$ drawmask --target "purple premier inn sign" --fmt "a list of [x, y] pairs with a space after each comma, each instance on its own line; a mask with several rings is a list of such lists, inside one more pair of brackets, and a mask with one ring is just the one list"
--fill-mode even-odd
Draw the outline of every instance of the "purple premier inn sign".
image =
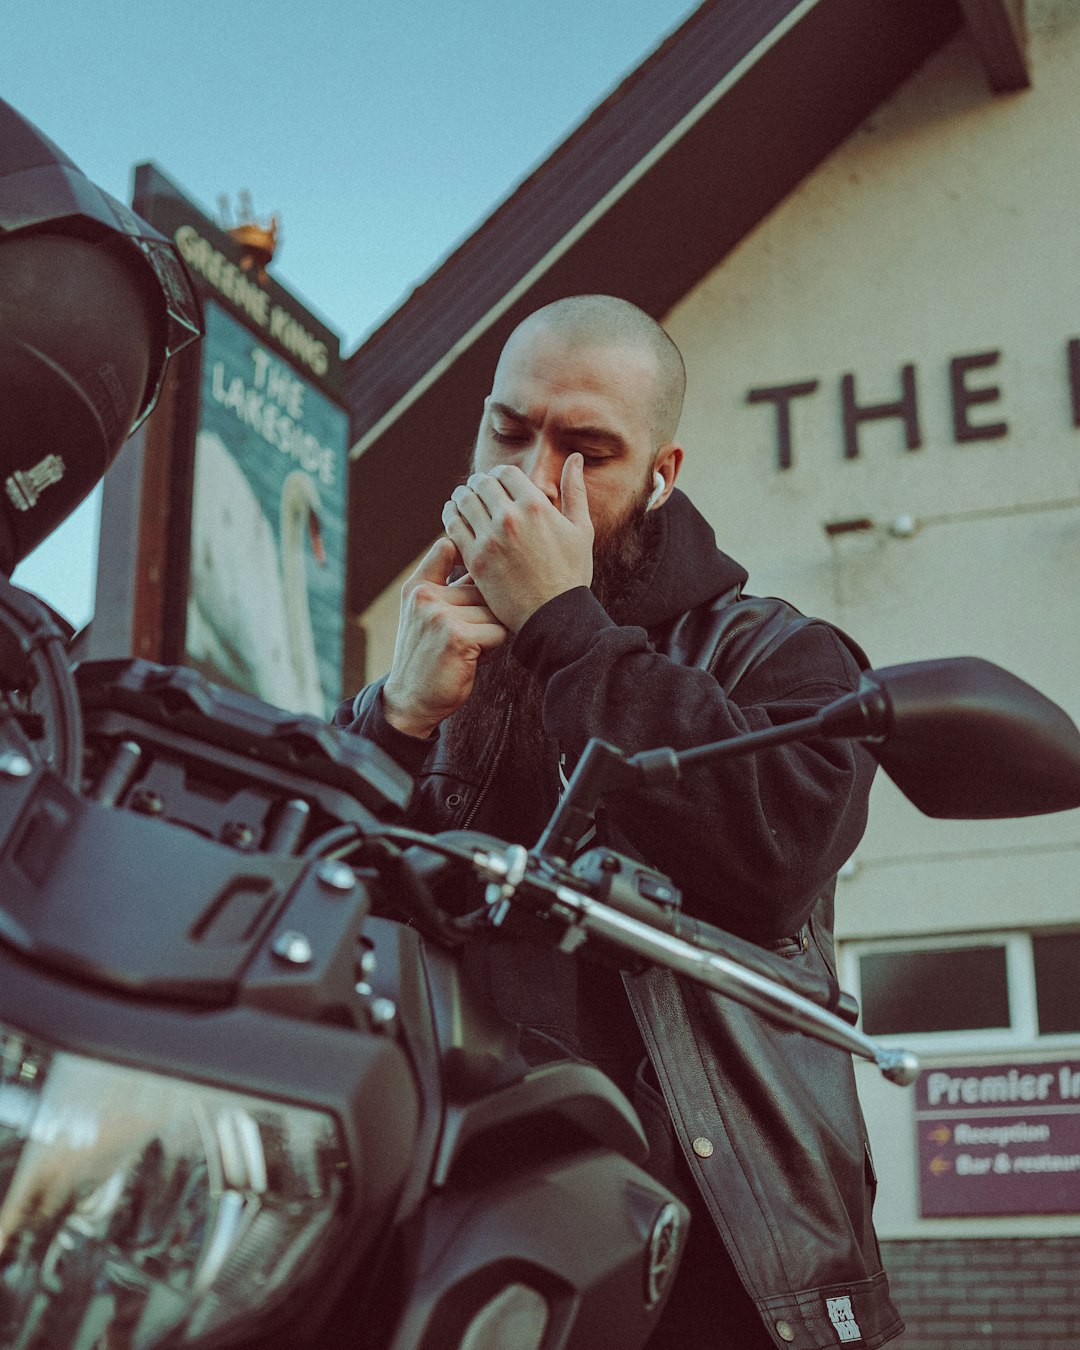
[[1080, 1213], [1080, 1060], [987, 1065], [925, 1069], [916, 1085], [916, 1126], [918, 1131], [920, 1214], [924, 1217]]

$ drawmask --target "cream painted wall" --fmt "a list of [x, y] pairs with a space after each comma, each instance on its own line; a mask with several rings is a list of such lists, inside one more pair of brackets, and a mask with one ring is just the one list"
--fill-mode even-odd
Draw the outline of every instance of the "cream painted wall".
[[[751, 590], [780, 594], [852, 631], [878, 665], [950, 654], [982, 655], [1016, 672], [1080, 717], [1080, 431], [1074, 427], [1066, 346], [1080, 331], [1080, 4], [1056, 0], [1028, 5], [1034, 87], [1026, 93], [994, 98], [966, 33], [930, 62], [668, 316], [667, 325], [687, 358], [690, 393], [682, 429], [688, 455], [681, 483], [715, 525], [721, 544], [751, 569]], [[868, 832], [838, 888], [838, 935], [849, 938], [1080, 923], [1080, 811], [1021, 822], [939, 822], [922, 817], [886, 779], [878, 777]], [[876, 1215], [883, 1238], [1080, 1232], [1080, 1217], [920, 1220], [912, 1097], [861, 1065], [858, 1078], [881, 1176]], [[862, 405], [899, 399], [901, 366], [914, 365], [923, 446], [909, 452], [899, 419], [870, 422], [859, 431], [859, 458], [845, 460], [839, 381], [850, 372]], [[1007, 423], [1006, 436], [955, 443], [948, 372], [954, 357], [997, 351], [1000, 359], [966, 377], [970, 389], [998, 387], [1000, 397], [968, 409], [971, 424]], [[748, 390], [818, 380], [817, 392], [792, 402], [794, 466], [778, 469], [775, 408], [747, 403]], [[859, 517], [874, 528], [828, 539], [825, 524]], [[1080, 1039], [1042, 1057], [1080, 1056]], [[901, 517], [913, 518], [914, 529], [889, 530]]]
[[366, 674], [369, 681], [379, 678], [388, 672], [392, 663], [399, 615], [401, 587], [419, 563], [421, 554], [409, 564], [366, 610], [361, 619], [365, 630], [366, 642]]
[[[1017, 672], [1080, 717], [1080, 433], [1072, 425], [1066, 342], [1080, 336], [1080, 164], [1080, 5], [1031, 6], [1033, 90], [1004, 98], [990, 95], [970, 38], [964, 33], [878, 111], [668, 316], [667, 325], [687, 358], [690, 395], [681, 431], [688, 453], [681, 483], [715, 525], [722, 545], [750, 568], [752, 590], [777, 593], [850, 629], [878, 665], [950, 654], [980, 654]], [[848, 936], [1021, 923], [1080, 920], [1080, 821], [1076, 813], [1024, 822], [960, 824], [927, 821], [885, 781], [876, 787], [872, 823], [842, 895], [842, 932]], [[923, 447], [909, 452], [897, 417], [861, 426], [858, 459], [845, 459], [840, 390], [842, 375], [855, 375], [856, 400], [862, 405], [897, 401], [904, 364], [913, 364]], [[970, 424], [1007, 423], [1002, 438], [955, 444], [949, 378], [952, 358], [1000, 351], [996, 364], [967, 373], [970, 390], [998, 388], [1000, 397], [967, 409]], [[794, 464], [778, 469], [775, 407], [747, 403], [748, 390], [818, 380], [817, 392], [791, 402]], [[828, 539], [825, 524], [857, 518], [874, 521], [874, 529]], [[903, 516], [916, 520], [912, 537], [895, 537], [888, 527]]]

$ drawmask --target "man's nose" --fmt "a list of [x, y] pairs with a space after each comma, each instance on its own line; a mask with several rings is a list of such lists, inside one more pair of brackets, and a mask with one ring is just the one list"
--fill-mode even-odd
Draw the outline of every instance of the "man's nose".
[[563, 460], [556, 447], [543, 439], [539, 439], [534, 446], [525, 469], [527, 476], [554, 504], [558, 505], [560, 490]]

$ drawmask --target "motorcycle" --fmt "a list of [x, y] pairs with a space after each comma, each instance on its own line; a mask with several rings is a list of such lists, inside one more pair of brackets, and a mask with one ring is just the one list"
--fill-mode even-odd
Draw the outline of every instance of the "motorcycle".
[[[1080, 734], [1062, 710], [1001, 669], [975, 660], [927, 662], [867, 674], [860, 689], [806, 719], [686, 752], [659, 749], [632, 756], [594, 740], [533, 850], [464, 832], [427, 837], [400, 825], [412, 783], [378, 748], [307, 716], [294, 716], [183, 670], [132, 659], [69, 665], [62, 627], [36, 599], [6, 581], [15, 563], [78, 503], [157, 395], [169, 356], [198, 331], [198, 306], [171, 245], [93, 187], [21, 120], [14, 172], [0, 178], [0, 371], [8, 434], [0, 456], [0, 869], [0, 1346], [28, 1350], [353, 1346], [360, 1350], [632, 1350], [645, 1344], [665, 1305], [686, 1232], [685, 1207], [645, 1171], [646, 1138], [629, 1102], [596, 1067], [578, 1062], [527, 1063], [510, 1026], [467, 983], [460, 949], [491, 929], [598, 955], [631, 971], [659, 964], [786, 1025], [872, 1061], [897, 1084], [914, 1080], [916, 1058], [867, 1039], [840, 992], [799, 979], [766, 952], [684, 914], [672, 880], [606, 848], [574, 849], [606, 796], [676, 779], [692, 763], [823, 735], [861, 740], [915, 805], [936, 816], [1014, 816], [1080, 806]], [[87, 361], [86, 347], [121, 356], [105, 365]]]
[[[211, 684], [194, 672], [137, 661], [91, 662], [66, 670], [61, 633], [28, 594], [0, 587], [7, 695], [0, 747], [0, 1344], [24, 1350], [94, 1347], [351, 1345], [394, 1349], [643, 1346], [665, 1304], [686, 1224], [682, 1205], [644, 1171], [645, 1139], [631, 1106], [597, 1068], [579, 1062], [525, 1063], [508, 1025], [463, 980], [456, 952], [484, 928], [501, 928], [574, 951], [586, 944], [631, 969], [657, 964], [874, 1063], [895, 1083], [914, 1081], [915, 1056], [865, 1038], [831, 990], [801, 986], [770, 954], [681, 913], [676, 887], [657, 872], [599, 846], [573, 858], [569, 844], [608, 793], [675, 779], [689, 764], [813, 736], [861, 739], [907, 796], [931, 816], [1016, 816], [1080, 806], [1080, 733], [1061, 710], [1009, 673], [977, 659], [925, 662], [867, 674], [861, 687], [810, 718], [689, 751], [656, 750], [629, 757], [594, 740], [534, 850], [463, 832], [428, 837], [397, 824], [411, 783], [374, 745]], [[478, 886], [475, 906], [442, 906], [448, 879], [459, 896]]]

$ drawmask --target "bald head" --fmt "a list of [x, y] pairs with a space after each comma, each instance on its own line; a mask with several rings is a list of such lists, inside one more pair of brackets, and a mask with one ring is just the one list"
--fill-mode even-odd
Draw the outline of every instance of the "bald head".
[[473, 466], [478, 473], [489, 473], [501, 465], [516, 467], [560, 509], [567, 471], [583, 477], [590, 515], [598, 538], [648, 510], [662, 507], [672, 492], [684, 454], [674, 439], [681, 409], [684, 381], [681, 357], [665, 331], [640, 309], [614, 296], [590, 295], [562, 299], [532, 314], [514, 330], [500, 354], [474, 447]]
[[618, 297], [597, 294], [568, 297], [551, 303], [530, 315], [514, 330], [504, 350], [509, 350], [516, 340], [544, 329], [555, 334], [569, 346], [628, 350], [647, 357], [654, 374], [653, 388], [648, 393], [650, 418], [657, 448], [674, 440], [681, 414], [685, 387], [685, 369], [679, 350], [662, 326], [637, 306]]

